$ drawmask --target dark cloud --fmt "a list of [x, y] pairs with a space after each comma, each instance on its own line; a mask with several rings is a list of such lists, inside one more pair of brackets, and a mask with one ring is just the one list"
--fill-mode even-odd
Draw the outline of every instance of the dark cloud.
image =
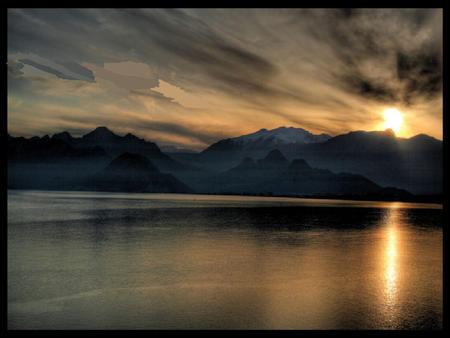
[[[93, 80], [92, 72], [79, 64], [83, 62], [92, 62], [100, 65], [105, 62], [122, 61], [129, 59], [144, 62], [157, 68], [159, 77], [181, 86], [194, 82], [208, 81], [208, 86], [243, 99], [257, 100], [266, 99], [277, 99], [306, 100], [309, 95], [303, 95], [297, 90], [295, 94], [278, 81], [280, 70], [277, 64], [260, 54], [238, 44], [208, 23], [207, 12], [194, 16], [182, 10], [144, 10], [130, 9], [108, 10], [49, 10], [10, 10], [8, 24], [8, 51], [13, 52], [31, 52], [48, 58], [63, 65], [74, 73], [82, 75], [88, 80]], [[299, 33], [306, 32], [315, 38], [316, 43], [326, 46], [331, 52], [336, 62], [334, 69], [329, 70], [332, 79], [344, 88], [364, 97], [382, 101], [397, 100], [397, 96], [392, 94], [392, 90], [379, 83], [398, 79], [373, 79], [373, 75], [364, 73], [360, 68], [362, 63], [374, 63], [385, 64], [388, 59], [400, 55], [406, 55], [404, 34], [411, 40], [416, 33], [430, 24], [430, 19], [434, 14], [434, 10], [396, 10], [330, 9], [326, 10], [308, 9], [293, 11], [295, 19], [291, 22], [299, 28]], [[419, 95], [428, 89], [439, 88], [435, 75], [414, 74], [405, 91], [412, 90]], [[27, 63], [65, 79], [71, 79], [75, 76], [28, 59]], [[415, 51], [424, 50], [429, 42], [416, 41]], [[145, 80], [139, 85], [126, 85], [130, 89], [144, 88]], [[132, 79], [123, 83], [137, 83], [139, 79]], [[276, 12], [289, 18], [289, 12]], [[318, 62], [322, 56], [317, 54]], [[386, 70], [396, 72], [395, 68]]]
[[[69, 80], [82, 80], [90, 82], [94, 81], [93, 73], [89, 70], [74, 62], [63, 62], [59, 64], [63, 65], [66, 69], [59, 70], [47, 65], [42, 64], [29, 59], [18, 59], [23, 64], [29, 65], [35, 68], [40, 70], [54, 75], [62, 79]], [[66, 71], [69, 70], [74, 75], [71, 75]]]
[[382, 102], [391, 103], [397, 101], [397, 93], [396, 89], [389, 87], [389, 84], [383, 83], [380, 81], [377, 83], [376, 81], [364, 76], [363, 74], [355, 72], [354, 74], [344, 74], [341, 78], [346, 88], [366, 98], [370, 99], [374, 99]]
[[79, 77], [78, 79], [83, 79], [86, 81], [90, 82], [94, 82], [95, 78], [93, 72], [89, 69], [86, 68], [75, 62], [59, 62], [59, 64], [66, 68], [68, 70], [80, 76]]
[[32, 60], [26, 59], [20, 59], [19, 61], [24, 64], [27, 64], [45, 72], [55, 75], [60, 78], [64, 79], [75, 80], [75, 78], [67, 75], [51, 67], [37, 63]]
[[[439, 55], [442, 42], [439, 35], [423, 37], [430, 28], [436, 10], [409, 9], [401, 10], [365, 10], [361, 9], [345, 10], [339, 9], [318, 11], [311, 10], [299, 13], [306, 22], [306, 26], [317, 40], [327, 45], [336, 59], [335, 69], [330, 70], [331, 80], [343, 88], [361, 96], [383, 102], [393, 102], [410, 103], [415, 97], [420, 98], [424, 95], [433, 95], [440, 92], [441, 88], [442, 67]], [[370, 71], [371, 66], [381, 68], [382, 72]], [[323, 29], [316, 29], [319, 25]]]
[[[277, 92], [272, 90], [270, 83], [278, 72], [277, 67], [263, 57], [236, 45], [201, 21], [178, 10], [122, 10], [90, 10], [27, 10], [23, 11], [15, 10], [9, 12], [8, 40], [10, 52], [29, 52], [38, 54], [61, 64], [72, 65], [87, 62], [100, 63], [133, 59], [146, 62], [159, 70], [159, 76], [164, 79], [166, 74], [172, 74], [171, 82], [209, 82], [209, 86], [226, 91], [233, 95], [238, 91], [244, 91], [248, 96], [258, 94], [279, 96]], [[35, 67], [66, 79], [73, 77], [51, 67], [28, 60]], [[129, 89], [144, 88], [138, 86]], [[36, 21], [43, 24], [36, 26]]]
[[409, 103], [414, 95], [433, 97], [441, 93], [442, 87], [442, 75], [441, 66], [439, 60], [439, 56], [435, 53], [431, 53], [425, 50], [417, 54], [408, 55], [402, 53], [398, 53], [397, 58], [397, 71], [398, 79], [405, 85], [404, 100]]
[[251, 95], [260, 94], [271, 96], [273, 92], [270, 84], [278, 73], [277, 66], [263, 57], [236, 45], [215, 31], [205, 23], [180, 11], [174, 10], [169, 10], [161, 12], [149, 11], [128, 10], [120, 13], [117, 19], [121, 22], [133, 21], [132, 30], [150, 40], [165, 52], [169, 53], [171, 59], [176, 58], [179, 63], [173, 70], [186, 76], [180, 75], [180, 80], [184, 80], [187, 75], [190, 80], [206, 81], [202, 77], [206, 76], [209, 85], [234, 94], [238, 91]]

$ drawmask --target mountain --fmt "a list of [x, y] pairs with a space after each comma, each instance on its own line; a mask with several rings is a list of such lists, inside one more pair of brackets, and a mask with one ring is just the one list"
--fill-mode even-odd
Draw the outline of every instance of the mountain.
[[272, 150], [263, 158], [256, 161], [248, 157], [242, 160], [240, 164], [218, 175], [212, 179], [212, 190], [217, 193], [233, 193], [240, 194], [245, 193], [279, 195], [297, 195], [308, 196], [325, 195], [342, 196], [349, 195], [362, 197], [379, 195], [384, 197], [411, 196], [408, 192], [393, 188], [383, 188], [364, 176], [347, 173], [336, 174], [328, 170], [313, 168], [304, 159], [297, 159], [290, 161], [278, 150]]
[[112, 157], [116, 157], [125, 152], [130, 152], [142, 155], [146, 157], [156, 164], [160, 168], [167, 171], [175, 171], [188, 169], [185, 165], [173, 159], [161, 151], [155, 143], [139, 138], [134, 135], [129, 133], [122, 137], [122, 136], [117, 135], [105, 127], [97, 127], [96, 129], [77, 139], [72, 139], [74, 145], [77, 147], [98, 146], [102, 148]]
[[84, 141], [86, 141], [89, 143], [93, 143], [108, 144], [116, 140], [122, 139], [121, 138], [121, 137], [115, 134], [106, 127], [102, 126], [101, 126], [99, 127], [98, 127], [92, 131], [86, 134], [80, 138]]
[[110, 158], [103, 148], [96, 146], [90, 146], [79, 148], [73, 146], [66, 134], [60, 134], [59, 136], [51, 138], [47, 135], [43, 137], [33, 137], [28, 139], [21, 137], [13, 137], [8, 134], [8, 188], [25, 189], [40, 189], [63, 190], [71, 189], [73, 185], [79, 183], [85, 175], [96, 172], [108, 162]]
[[35, 136], [29, 139], [21, 137], [16, 138], [12, 137], [8, 137], [8, 160], [14, 160], [34, 158], [38, 159], [43, 157], [46, 158], [73, 158], [83, 156], [97, 156], [101, 154], [110, 158], [114, 158], [125, 152], [131, 152], [140, 154], [150, 159], [163, 170], [170, 171], [188, 170], [192, 169], [162, 152], [156, 144], [137, 137], [129, 133], [124, 136], [120, 136], [105, 127], [97, 127], [96, 129], [78, 138], [74, 137], [66, 131], [54, 134], [51, 138], [47, 135], [41, 138]]
[[[74, 137], [67, 132], [58, 133], [51, 136], [25, 138], [8, 135], [8, 188], [69, 190], [82, 185], [87, 176], [91, 177], [106, 168], [111, 161], [125, 153], [137, 154], [149, 160], [152, 165], [167, 174], [173, 174], [180, 180], [196, 191], [204, 193], [234, 191], [249, 193], [263, 189], [275, 193], [320, 192], [325, 194], [347, 192], [348, 187], [367, 192], [372, 183], [380, 187], [392, 187], [409, 191], [417, 195], [442, 195], [443, 165], [442, 160], [443, 150], [441, 141], [422, 133], [410, 138], [397, 138], [392, 131], [354, 131], [333, 137], [326, 135], [314, 135], [300, 128], [278, 128], [271, 130], [261, 130], [255, 133], [217, 142], [200, 153], [175, 153], [168, 157], [156, 144], [130, 134], [119, 136], [105, 127], [99, 127], [81, 137]], [[309, 186], [298, 183], [297, 172], [305, 172], [315, 177], [319, 175], [322, 179]], [[235, 174], [249, 173], [242, 183]], [[322, 182], [329, 182], [320, 189]], [[392, 196], [392, 191], [387, 191], [388, 196]], [[260, 179], [265, 181], [255, 181], [256, 177]], [[249, 191], [244, 191], [247, 184]]]
[[66, 131], [63, 132], [54, 134], [52, 137], [52, 139], [56, 140], [60, 140], [70, 145], [74, 145], [73, 144], [75, 140], [71, 135], [71, 134]]
[[146, 141], [131, 134], [123, 136], [117, 135], [105, 127], [99, 127], [79, 138], [73, 136], [67, 132], [56, 133], [51, 138], [47, 135], [43, 137], [36, 136], [29, 138], [8, 136], [8, 188], [33, 189], [71, 190], [73, 186], [81, 185], [86, 176], [93, 175], [104, 167], [115, 157], [127, 152], [137, 153], [143, 155], [165, 171], [172, 172], [185, 171], [189, 172], [191, 168], [173, 159], [162, 152], [155, 143]]
[[261, 159], [257, 161], [258, 166], [262, 168], [274, 168], [287, 165], [289, 162], [287, 158], [277, 149], [274, 149], [268, 153], [266, 157]]
[[73, 158], [80, 159], [90, 159], [98, 157], [107, 157], [106, 152], [101, 147], [95, 146], [89, 146], [81, 148], [77, 148], [60, 138], [51, 138], [47, 135], [41, 138], [39, 137], [33, 137], [29, 139], [21, 137], [13, 137], [8, 134], [8, 161], [59, 161]]
[[306, 144], [311, 143], [318, 143], [323, 142], [331, 138], [331, 136], [326, 134], [315, 135], [301, 128], [287, 127], [279, 127], [279, 128], [268, 130], [264, 128], [256, 132], [249, 134], [233, 138], [234, 142], [240, 143], [246, 146], [257, 146], [258, 143], [262, 142], [266, 144], [266, 141], [270, 141], [273, 145], [287, 144], [302, 143]]
[[193, 191], [182, 182], [170, 174], [161, 173], [157, 167], [152, 162], [142, 155], [125, 152], [113, 160], [103, 169], [94, 175], [86, 179], [84, 184], [79, 188], [85, 190], [123, 192], [185, 193]]
[[[268, 150], [295, 147], [301, 145], [318, 143], [323, 142], [331, 138], [331, 136], [326, 134], [315, 135], [301, 128], [287, 127], [280, 127], [272, 130], [262, 129], [253, 133], [233, 138], [224, 139], [213, 144], [200, 153], [198, 160], [208, 166], [209, 162], [215, 162], [212, 169], [220, 168], [222, 163], [228, 159], [239, 160], [246, 156], [259, 157], [266, 153]], [[224, 159], [221, 155], [228, 156]]]
[[402, 188], [417, 194], [437, 194], [442, 193], [443, 167], [442, 159], [443, 153], [442, 142], [429, 136], [420, 135], [409, 138], [397, 138], [391, 130], [385, 131], [356, 131], [334, 137], [325, 142], [296, 149], [292, 156], [302, 157], [314, 166], [329, 169], [333, 171], [344, 171], [361, 174], [381, 185]]
[[265, 136], [276, 131], [286, 131], [292, 129], [282, 127], [269, 131], [262, 130], [255, 133], [235, 138], [221, 140], [212, 145], [199, 154], [191, 157], [192, 163], [217, 172], [221, 172], [229, 168], [236, 166], [246, 157], [257, 158], [264, 156], [269, 150], [278, 149], [290, 160], [301, 158], [305, 160], [314, 167], [328, 169], [334, 172], [349, 172], [362, 175], [382, 186], [391, 186], [407, 190], [417, 194], [437, 194], [442, 193], [442, 142], [429, 136], [422, 134], [409, 138], [402, 138], [396, 137], [392, 130], [380, 131], [355, 131], [329, 138], [326, 135], [323, 142], [320, 138], [315, 138], [315, 142], [302, 142], [288, 143], [279, 141], [277, 146], [273, 137]]

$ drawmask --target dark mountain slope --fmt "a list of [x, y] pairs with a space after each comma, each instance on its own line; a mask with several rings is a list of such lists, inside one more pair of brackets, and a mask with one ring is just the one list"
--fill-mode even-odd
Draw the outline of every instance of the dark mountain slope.
[[[342, 173], [336, 174], [328, 170], [312, 168], [306, 161], [299, 159], [289, 162], [279, 150], [272, 150], [265, 158], [255, 161], [250, 158], [246, 158], [237, 166], [214, 177], [210, 189], [218, 193], [244, 193], [286, 195], [353, 195], [362, 196], [381, 193], [387, 194], [400, 193], [399, 189], [388, 191], [361, 175]], [[403, 194], [409, 194], [403, 190]]]
[[[315, 168], [326, 168], [334, 172], [349, 172], [362, 175], [366, 177], [380, 185], [397, 187], [411, 191], [418, 194], [437, 194], [442, 193], [442, 142], [431, 137], [423, 134], [408, 138], [399, 138], [390, 130], [385, 131], [356, 131], [326, 139], [324, 142], [313, 142], [281, 143], [277, 146], [271, 142], [267, 142], [268, 138], [256, 138], [254, 132], [251, 142], [239, 142], [238, 138], [222, 140], [212, 145], [199, 154], [191, 157], [193, 162], [210, 170], [221, 172], [229, 168], [237, 166], [245, 157], [256, 158], [261, 157], [269, 151], [277, 149], [283, 152], [288, 160], [302, 158]], [[253, 147], [257, 142], [261, 142], [261, 146]]]
[[66, 190], [70, 190], [73, 185], [79, 183], [85, 176], [96, 172], [110, 161], [110, 158], [100, 146], [77, 148], [63, 140], [46, 136], [41, 138], [35, 137], [28, 139], [21, 137], [17, 137], [8, 136], [8, 188], [23, 189]]
[[308, 161], [311, 165], [329, 169], [336, 172], [343, 171], [361, 174], [381, 185], [392, 186], [408, 190], [417, 194], [430, 194], [442, 192], [442, 142], [427, 136], [418, 136], [408, 139], [397, 138], [391, 131], [377, 132], [367, 132], [359, 131], [337, 136], [323, 143], [311, 145], [297, 150], [295, 155]]
[[81, 188], [87, 190], [103, 191], [122, 192], [142, 192], [175, 193], [183, 193], [192, 192], [190, 188], [170, 174], [161, 173], [158, 168], [154, 166], [152, 162], [142, 155], [129, 153], [125, 153], [116, 158], [101, 171], [87, 179]]
[[155, 143], [139, 138], [129, 133], [123, 137], [115, 134], [106, 127], [99, 127], [78, 139], [74, 139], [74, 143], [77, 147], [96, 146], [100, 146], [112, 157], [116, 157], [123, 153], [128, 152], [139, 154], [146, 157], [156, 164], [160, 169], [168, 171], [175, 171], [188, 169], [186, 166], [175, 160], [163, 153]]
[[100, 146], [89, 146], [81, 148], [77, 148], [62, 139], [56, 138], [51, 138], [47, 135], [41, 138], [35, 137], [28, 139], [21, 137], [16, 137], [8, 136], [8, 161], [59, 161], [73, 158], [80, 159], [92, 159], [102, 157], [107, 157], [107, 153]]

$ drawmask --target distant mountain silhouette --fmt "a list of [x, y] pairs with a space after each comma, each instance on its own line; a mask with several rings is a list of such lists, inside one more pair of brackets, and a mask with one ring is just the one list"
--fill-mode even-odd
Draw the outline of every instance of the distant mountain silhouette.
[[161, 173], [157, 167], [152, 162], [142, 155], [125, 152], [113, 160], [103, 169], [94, 175], [86, 179], [81, 188], [89, 190], [117, 192], [136, 192], [181, 193], [193, 192], [190, 188], [172, 175]]
[[360, 175], [345, 173], [335, 174], [328, 170], [312, 168], [304, 159], [296, 159], [290, 162], [279, 150], [273, 150], [265, 157], [256, 161], [247, 157], [238, 165], [218, 175], [212, 179], [213, 189], [215, 193], [247, 193], [281, 195], [350, 195], [359, 196], [374, 195], [393, 196], [412, 196], [406, 191], [393, 188], [385, 189], [370, 180]]
[[64, 136], [60, 138], [51, 138], [47, 135], [41, 138], [35, 137], [28, 139], [21, 137], [13, 137], [8, 134], [8, 161], [55, 161], [74, 158], [81, 159], [91, 159], [97, 157], [107, 157], [107, 153], [100, 146], [89, 146], [81, 148], [77, 148], [62, 139]]
[[[119, 162], [123, 164], [128, 163], [131, 167], [121, 172], [131, 171], [135, 178], [126, 181], [124, 174], [111, 189], [127, 191], [152, 190], [178, 190], [176, 183], [169, 189], [171, 178], [160, 176], [172, 173], [174, 178], [198, 192], [209, 193], [223, 192], [285, 194], [356, 194], [355, 196], [372, 193], [378, 196], [384, 194], [389, 198], [397, 194], [398, 198], [407, 197], [406, 190], [416, 194], [442, 194], [442, 142], [424, 134], [408, 138], [399, 138], [391, 131], [355, 131], [333, 137], [325, 134], [314, 135], [300, 128], [288, 128], [282, 127], [271, 130], [263, 129], [255, 133], [217, 142], [200, 153], [182, 153], [167, 155], [154, 143], [139, 138], [132, 134], [120, 136], [105, 127], [99, 127], [81, 137], [74, 137], [66, 131], [49, 136], [28, 138], [8, 136], [8, 188], [29, 189], [59, 189], [68, 190], [83, 186], [88, 178], [102, 172], [103, 178], [97, 175], [98, 186], [91, 184], [93, 189], [107, 188], [105, 182], [121, 170], [111, 161], [126, 153], [138, 155], [149, 162], [144, 162], [137, 158], [133, 161], [124, 157]], [[160, 173], [150, 180], [147, 172]], [[141, 164], [146, 170], [139, 170]]]
[[33, 137], [29, 138], [8, 136], [8, 187], [23, 189], [43, 189], [70, 190], [74, 186], [79, 186], [87, 176], [94, 174], [106, 166], [112, 159], [130, 150], [135, 153], [139, 153], [149, 159], [159, 167], [166, 171], [182, 171], [191, 169], [161, 152], [156, 144], [139, 138], [131, 134], [127, 134], [123, 137], [117, 135], [105, 127], [99, 127], [79, 138], [74, 137], [67, 132], [56, 133], [51, 138], [47, 135], [43, 137]]
[[323, 143], [312, 145], [296, 151], [294, 156], [301, 156], [313, 165], [335, 171], [346, 171], [363, 175], [382, 185], [400, 187], [417, 194], [442, 193], [442, 181], [443, 177], [442, 164], [443, 149], [442, 142], [431, 137], [423, 135], [419, 135], [411, 138], [396, 138], [392, 131], [370, 132], [359, 131], [337, 136]]
[[289, 162], [287, 158], [277, 149], [273, 149], [275, 150], [270, 151], [265, 158], [258, 160], [257, 163], [260, 168], [276, 168], [278, 167], [287, 165]]
[[69, 132], [66, 131], [52, 135], [52, 139], [56, 140], [60, 140], [70, 145], [74, 145], [72, 144], [75, 143], [75, 139], [73, 138]]
[[71, 144], [77, 147], [87, 147], [98, 146], [102, 148], [112, 157], [116, 157], [125, 152], [133, 152], [145, 156], [153, 162], [160, 168], [164, 170], [174, 171], [188, 169], [184, 165], [162, 152], [155, 143], [139, 138], [134, 135], [129, 133], [124, 136], [119, 136], [105, 127], [97, 127], [96, 129], [86, 134], [80, 138], [74, 138], [66, 134], [63, 137], [70, 140]]
[[[237, 138], [222, 140], [210, 146], [200, 154], [191, 156], [192, 161], [210, 170], [219, 171], [235, 166], [245, 157], [260, 158], [270, 150], [279, 149], [290, 160], [298, 158], [304, 159], [314, 167], [328, 169], [334, 172], [349, 172], [363, 175], [380, 185], [399, 187], [420, 194], [437, 194], [442, 193], [442, 142], [431, 137], [423, 134], [408, 138], [399, 138], [390, 130], [385, 131], [356, 131], [330, 138], [322, 142], [313, 142], [281, 143], [277, 145], [264, 139], [256, 139], [249, 143], [236, 142]], [[189, 156], [185, 155], [184, 160], [188, 160]], [[253, 146], [258, 142], [258, 147]]]

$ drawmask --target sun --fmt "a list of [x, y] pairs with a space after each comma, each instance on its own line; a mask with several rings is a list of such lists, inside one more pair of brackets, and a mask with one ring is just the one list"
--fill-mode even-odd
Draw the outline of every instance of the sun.
[[397, 134], [400, 130], [402, 126], [403, 122], [403, 116], [402, 114], [398, 109], [394, 108], [389, 108], [384, 111], [384, 123], [383, 128], [386, 129], [391, 129]]

